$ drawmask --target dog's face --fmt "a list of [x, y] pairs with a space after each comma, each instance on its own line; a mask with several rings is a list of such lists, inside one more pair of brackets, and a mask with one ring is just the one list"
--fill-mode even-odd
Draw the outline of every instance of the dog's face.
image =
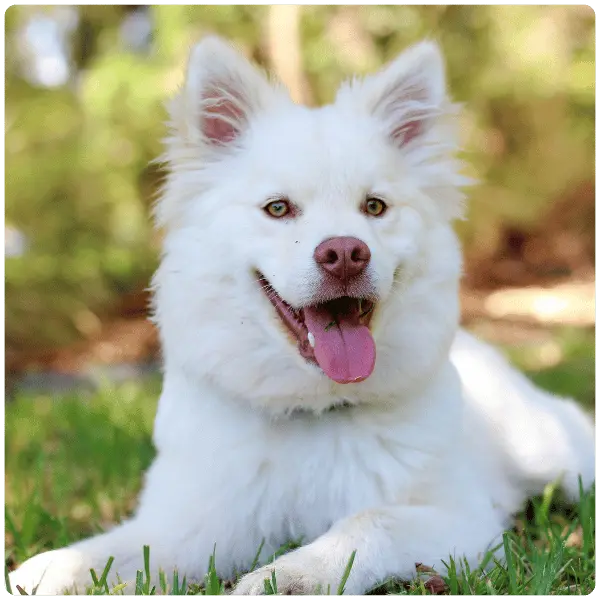
[[[324, 408], [335, 399], [350, 401], [385, 394], [397, 376], [414, 366], [408, 381], [446, 350], [456, 323], [455, 297], [461, 259], [449, 223], [460, 211], [462, 178], [452, 157], [454, 146], [450, 107], [446, 101], [442, 62], [437, 47], [427, 42], [411, 49], [377, 75], [342, 87], [333, 105], [311, 110], [293, 104], [282, 89], [273, 85], [222, 41], [211, 38], [200, 43], [192, 53], [185, 87], [171, 108], [173, 130], [166, 155], [172, 169], [157, 211], [159, 223], [167, 228], [164, 259], [156, 278], [156, 319], [161, 328], [167, 369], [177, 368], [271, 409]], [[411, 348], [412, 357], [398, 367], [403, 348]], [[406, 339], [421, 329], [426, 341]], [[439, 319], [445, 323], [437, 335], [432, 334]], [[412, 301], [418, 303], [412, 315], [406, 312]]]

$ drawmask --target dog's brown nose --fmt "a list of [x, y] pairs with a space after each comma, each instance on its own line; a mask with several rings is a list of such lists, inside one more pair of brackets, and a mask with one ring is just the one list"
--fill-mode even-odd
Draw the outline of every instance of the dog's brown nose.
[[359, 274], [365, 269], [369, 262], [371, 257], [371, 253], [369, 247], [362, 241], [354, 237], [342, 236], [328, 239], [324, 241], [315, 249], [314, 256], [315, 260], [320, 266], [324, 270], [342, 281], [346, 282]]

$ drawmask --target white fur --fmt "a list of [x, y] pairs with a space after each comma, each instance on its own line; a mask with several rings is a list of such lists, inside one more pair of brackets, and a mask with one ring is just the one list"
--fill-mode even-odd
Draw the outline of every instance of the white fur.
[[[358, 550], [346, 591], [360, 594], [388, 576], [413, 577], [418, 561], [442, 571], [449, 555], [466, 556], [472, 568], [501, 533], [527, 496], [563, 474], [566, 491], [576, 497], [578, 473], [587, 487], [594, 479], [594, 446], [592, 421], [574, 405], [538, 390], [491, 349], [458, 329], [458, 286], [461, 270], [460, 248], [449, 221], [461, 213], [463, 177], [455, 157], [455, 110], [446, 99], [442, 57], [433, 42], [413, 47], [377, 75], [343, 86], [334, 104], [314, 111], [298, 106], [222, 41], [209, 37], [192, 52], [185, 88], [171, 106], [171, 129], [166, 156], [172, 168], [156, 216], [166, 231], [163, 259], [155, 278], [156, 316], [164, 348], [165, 376], [153, 437], [159, 454], [149, 470], [137, 513], [129, 521], [98, 537], [34, 557], [9, 576], [12, 584], [49, 594], [88, 584], [90, 566], [100, 572], [110, 554], [116, 558], [112, 573], [131, 583], [142, 562], [142, 545], [150, 544], [152, 570], [178, 571], [201, 582], [215, 543], [218, 571], [224, 578], [249, 568], [263, 538], [262, 560], [289, 539], [302, 537], [304, 546], [243, 577], [235, 593], [261, 593], [265, 576], [275, 567], [280, 592], [309, 593], [316, 587], [336, 589], [352, 550]], [[311, 255], [324, 238], [348, 234], [367, 242], [373, 254], [369, 270], [380, 299], [372, 325], [378, 356], [373, 374], [361, 384], [339, 385], [301, 358], [256, 280], [257, 268], [293, 307], [311, 302], [320, 277]], [[237, 133], [229, 143], [211, 143], [204, 128], [207, 106], [218, 109], [229, 101], [237, 108], [223, 118]], [[268, 218], [260, 208], [275, 195], [285, 195], [300, 207], [300, 217], [286, 221]], [[390, 205], [387, 214], [374, 220], [358, 210], [367, 192], [377, 194]], [[417, 121], [420, 135], [409, 140], [402, 135]], [[210, 89], [210, 103], [201, 98]]]

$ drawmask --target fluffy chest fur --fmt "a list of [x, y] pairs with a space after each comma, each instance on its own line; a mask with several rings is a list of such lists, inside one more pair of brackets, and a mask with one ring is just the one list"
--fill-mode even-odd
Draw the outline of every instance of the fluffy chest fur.
[[[404, 406], [395, 397], [392, 405], [342, 407], [317, 415], [309, 411], [298, 411], [290, 415], [273, 417], [266, 411], [258, 412], [210, 387], [199, 388], [182, 378], [167, 378], [155, 426], [155, 441], [160, 454], [149, 474], [149, 483], [141, 507], [171, 504], [169, 489], [177, 490], [177, 503], [181, 502], [181, 484], [185, 486], [189, 512], [204, 515], [196, 527], [201, 527], [207, 539], [215, 539], [217, 545], [240, 550], [221, 558], [221, 566], [227, 571], [235, 565], [244, 565], [252, 551], [265, 539], [264, 555], [293, 539], [312, 540], [327, 531], [332, 524], [351, 515], [383, 505], [398, 504], [452, 504], [460, 469], [450, 469], [462, 456], [459, 435], [462, 417], [458, 396], [458, 381], [454, 369], [448, 365], [420, 397], [407, 398]], [[181, 514], [173, 515], [174, 524], [181, 522]]]

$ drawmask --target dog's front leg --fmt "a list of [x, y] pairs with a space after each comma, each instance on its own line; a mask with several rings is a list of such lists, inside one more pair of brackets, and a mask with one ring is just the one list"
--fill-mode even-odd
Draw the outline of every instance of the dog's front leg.
[[465, 556], [472, 568], [480, 561], [493, 539], [501, 533], [502, 527], [491, 510], [476, 515], [467, 507], [459, 513], [433, 507], [403, 506], [367, 510], [338, 522], [325, 534], [310, 543], [243, 577], [233, 593], [253, 595], [264, 593], [264, 579], [270, 579], [274, 569], [278, 592], [284, 594], [304, 594], [336, 592], [352, 552], [356, 550], [355, 560], [345, 587], [346, 593], [361, 594], [388, 578], [393, 576], [403, 579], [413, 579], [416, 574], [416, 563], [422, 563], [432, 567], [441, 573], [445, 572], [443, 561], [447, 563], [450, 554], [457, 558]]
[[135, 585], [135, 576], [138, 569], [143, 569], [143, 545], [148, 542], [145, 536], [149, 527], [144, 530], [136, 520], [124, 523], [107, 532], [79, 542], [65, 548], [43, 552], [27, 560], [16, 570], [8, 575], [13, 592], [18, 594], [16, 586], [20, 586], [29, 594], [34, 592], [40, 595], [56, 595], [66, 592], [85, 593], [87, 587], [94, 584], [89, 569], [94, 569], [100, 578], [109, 557], [113, 556], [114, 561], [107, 581], [111, 586], [117, 583], [117, 574], [122, 582], [127, 583], [125, 593], [133, 593]]

